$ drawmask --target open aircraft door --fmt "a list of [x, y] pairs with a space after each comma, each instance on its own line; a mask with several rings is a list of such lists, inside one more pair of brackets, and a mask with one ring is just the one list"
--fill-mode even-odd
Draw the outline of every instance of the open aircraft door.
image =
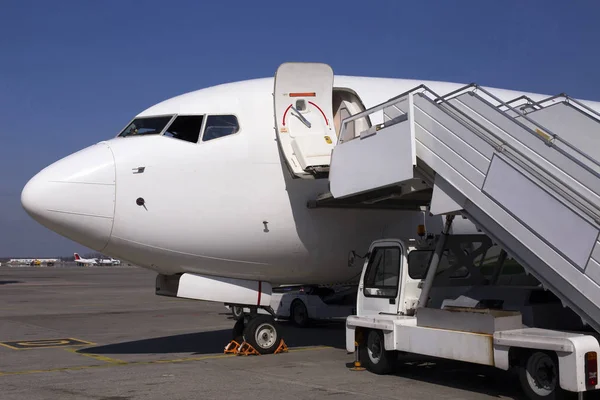
[[275, 75], [274, 94], [274, 107], [277, 131], [277, 135], [282, 151], [291, 170], [296, 176], [303, 178], [311, 178], [329, 171], [331, 153], [337, 140], [333, 121], [332, 102], [332, 96], [334, 75], [332, 69], [329, 65], [320, 63], [285, 63], [280, 65]]

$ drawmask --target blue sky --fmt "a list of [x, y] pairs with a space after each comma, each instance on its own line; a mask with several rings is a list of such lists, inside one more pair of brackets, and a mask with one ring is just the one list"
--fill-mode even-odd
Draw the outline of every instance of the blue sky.
[[155, 103], [178, 94], [219, 83], [273, 75], [278, 65], [286, 61], [317, 61], [329, 63], [338, 74], [476, 82], [484, 85], [552, 94], [566, 92], [575, 97], [600, 101], [600, 22], [600, 4], [597, 0], [577, 1], [387, 1], [203, 1], [52, 1], [2, 0], [0, 22], [0, 256], [58, 256], [87, 250], [33, 222], [20, 207], [20, 192], [27, 180], [46, 165], [86, 146], [115, 135], [134, 114]]

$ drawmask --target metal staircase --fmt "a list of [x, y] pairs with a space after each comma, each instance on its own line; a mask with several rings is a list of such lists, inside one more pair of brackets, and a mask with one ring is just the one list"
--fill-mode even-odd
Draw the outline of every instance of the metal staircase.
[[[414, 182], [426, 181], [433, 190], [429, 210], [435, 214], [462, 213], [497, 242], [513, 257], [593, 328], [600, 332], [600, 114], [563, 94], [538, 102], [523, 96], [505, 103], [485, 89], [473, 84], [442, 96], [421, 85], [384, 103], [344, 120], [339, 142], [333, 150], [329, 177], [331, 196], [336, 199], [346, 199], [393, 187], [404, 190]], [[363, 132], [354, 132], [355, 121], [361, 118], [384, 121]]]

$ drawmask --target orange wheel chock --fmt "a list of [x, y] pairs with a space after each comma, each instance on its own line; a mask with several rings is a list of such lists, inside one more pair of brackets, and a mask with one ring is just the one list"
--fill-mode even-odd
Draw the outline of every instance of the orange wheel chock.
[[278, 347], [275, 351], [274, 354], [285, 353], [283, 352], [288, 352], [288, 347], [284, 341], [282, 338]]
[[[233, 340], [225, 347], [224, 352], [225, 354], [244, 355], [244, 356], [253, 355], [261, 355], [254, 347], [245, 341], [240, 344], [237, 341]], [[273, 354], [286, 353], [290, 350], [282, 338], [278, 347]]]
[[244, 341], [239, 347], [237, 355], [242, 355], [246, 356], [251, 355], [261, 355], [253, 346], [248, 343]]
[[240, 345], [237, 341], [233, 340], [225, 347], [224, 352], [226, 354], [236, 354], [238, 353], [238, 349], [240, 346]]

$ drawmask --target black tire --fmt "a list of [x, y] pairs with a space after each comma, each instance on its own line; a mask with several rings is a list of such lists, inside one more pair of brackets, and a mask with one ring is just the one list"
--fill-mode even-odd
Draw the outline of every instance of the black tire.
[[240, 318], [242, 319], [237, 320], [232, 330], [232, 339], [241, 344], [243, 342], [244, 338], [244, 331], [245, 327], [244, 318]]
[[305, 327], [308, 325], [309, 321], [308, 311], [306, 305], [301, 299], [297, 299], [292, 302], [290, 309], [290, 318], [295, 325], [299, 327]]
[[237, 320], [236, 321], [243, 318], [244, 316], [244, 312], [243, 307], [239, 306], [232, 305], [231, 308], [231, 310], [234, 320]]
[[520, 383], [523, 390], [528, 399], [535, 400], [557, 400], [565, 398], [566, 392], [560, 387], [559, 378], [559, 370], [558, 359], [554, 353], [542, 351], [534, 351], [526, 353], [522, 359], [518, 368], [518, 374]]
[[271, 316], [263, 315], [257, 315], [249, 320], [244, 330], [244, 340], [251, 345], [261, 354], [272, 354], [276, 350], [280, 343], [280, 337], [273, 318]]
[[395, 368], [397, 356], [395, 351], [389, 351], [385, 350], [383, 333], [379, 330], [369, 330], [365, 336], [363, 341], [359, 347], [359, 359], [363, 366], [369, 371], [379, 375], [383, 375], [391, 373]]

